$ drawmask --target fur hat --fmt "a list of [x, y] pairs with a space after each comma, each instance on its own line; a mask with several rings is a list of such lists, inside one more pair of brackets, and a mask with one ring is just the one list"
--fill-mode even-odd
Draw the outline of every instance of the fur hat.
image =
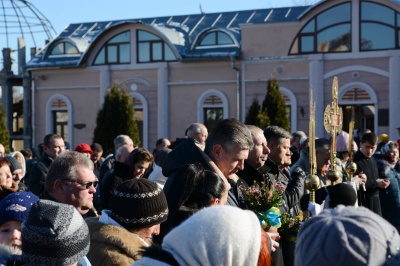
[[390, 262], [392, 257], [399, 255], [400, 249], [400, 236], [396, 229], [388, 222], [378, 215], [363, 207], [356, 207], [339, 205], [336, 209], [326, 209], [317, 216], [305, 221], [299, 233], [295, 251], [295, 265], [299, 266], [306, 265], [386, 265]]
[[142, 179], [134, 179], [126, 181], [119, 186], [114, 192], [110, 200], [110, 209], [111, 211], [110, 216], [117, 222], [125, 228], [129, 230], [134, 230], [154, 226], [152, 225], [160, 224], [166, 220], [168, 215], [168, 205], [163, 190], [155, 183], [147, 179], [140, 178]]
[[2, 200], [0, 202], [0, 226], [5, 222], [14, 220], [15, 221], [19, 221], [23, 222], [28, 216], [30, 210], [33, 204], [39, 200], [37, 196], [30, 192], [17, 192], [10, 194]]
[[22, 260], [30, 265], [70, 265], [77, 262], [88, 253], [90, 241], [89, 231], [86, 223], [76, 209], [71, 205], [63, 204], [47, 200], [40, 200], [32, 206], [31, 210], [27, 219], [22, 225]]

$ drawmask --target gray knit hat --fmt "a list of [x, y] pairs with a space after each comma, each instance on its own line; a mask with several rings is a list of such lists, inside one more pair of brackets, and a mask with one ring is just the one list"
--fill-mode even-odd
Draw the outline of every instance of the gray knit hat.
[[114, 192], [110, 200], [110, 209], [111, 211], [110, 216], [123, 227], [129, 230], [134, 230], [154, 226], [152, 225], [160, 224], [166, 220], [168, 215], [168, 205], [162, 189], [155, 183], [147, 179], [139, 178], [141, 179], [134, 179], [126, 181], [119, 186]]
[[31, 210], [27, 219], [22, 225], [22, 241], [23, 261], [29, 265], [70, 265], [77, 262], [88, 253], [90, 241], [89, 231], [86, 223], [76, 209], [72, 205], [68, 205], [46, 200], [40, 200], [32, 206]]
[[350, 265], [354, 266], [361, 265], [389, 265], [400, 252], [400, 236], [396, 229], [391, 224], [381, 217], [367, 209], [363, 207], [357, 207], [340, 205], [335, 209], [326, 209], [318, 215], [306, 221], [301, 228], [298, 237], [295, 252], [295, 266], [310, 265]]

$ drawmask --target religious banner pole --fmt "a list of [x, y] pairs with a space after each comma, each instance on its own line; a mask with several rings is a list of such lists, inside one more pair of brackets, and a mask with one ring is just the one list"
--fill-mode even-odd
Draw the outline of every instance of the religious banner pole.
[[331, 185], [334, 185], [336, 181], [340, 178], [340, 172], [336, 170], [335, 159], [336, 161], [336, 140], [337, 134], [341, 133], [342, 127], [342, 117], [343, 119], [342, 109], [338, 105], [338, 80], [336, 75], [333, 80], [332, 89], [332, 105], [327, 105], [324, 114], [324, 126], [326, 131], [331, 134], [331, 151], [330, 156], [331, 170], [329, 170], [327, 174], [327, 178], [331, 181]]
[[354, 137], [353, 133], [355, 121], [355, 110], [353, 105], [352, 108], [352, 113], [351, 120], [349, 124], [349, 142], [348, 147], [349, 159], [346, 164], [345, 170], [348, 175], [348, 178], [350, 182], [353, 182], [353, 176], [357, 169], [357, 165], [353, 162], [353, 156], [354, 152], [353, 141]]
[[309, 133], [309, 155], [310, 171], [309, 175], [305, 179], [305, 186], [310, 192], [310, 201], [315, 204], [315, 190], [320, 187], [320, 180], [317, 174], [316, 154], [315, 145], [315, 103], [313, 100], [313, 92], [311, 87], [310, 92], [310, 110]]

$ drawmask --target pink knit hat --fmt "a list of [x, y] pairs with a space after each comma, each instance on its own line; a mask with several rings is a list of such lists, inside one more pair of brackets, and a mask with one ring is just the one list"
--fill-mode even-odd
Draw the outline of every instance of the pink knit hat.
[[[343, 131], [337, 136], [336, 141], [336, 148], [337, 152], [341, 152], [348, 151], [349, 139], [349, 135], [347, 132]], [[357, 151], [358, 147], [354, 140], [353, 143], [353, 151]]]

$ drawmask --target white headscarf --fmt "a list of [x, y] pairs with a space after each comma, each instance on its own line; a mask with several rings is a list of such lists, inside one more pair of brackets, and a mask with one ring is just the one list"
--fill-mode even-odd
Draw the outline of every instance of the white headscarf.
[[257, 265], [261, 244], [261, 231], [259, 221], [255, 214], [250, 211], [245, 211], [236, 207], [228, 206], [214, 206], [202, 210], [198, 212], [167, 234], [163, 241], [162, 248], [172, 254], [176, 261], [181, 265], [232, 265], [239, 266], [243, 265], [250, 266]]

